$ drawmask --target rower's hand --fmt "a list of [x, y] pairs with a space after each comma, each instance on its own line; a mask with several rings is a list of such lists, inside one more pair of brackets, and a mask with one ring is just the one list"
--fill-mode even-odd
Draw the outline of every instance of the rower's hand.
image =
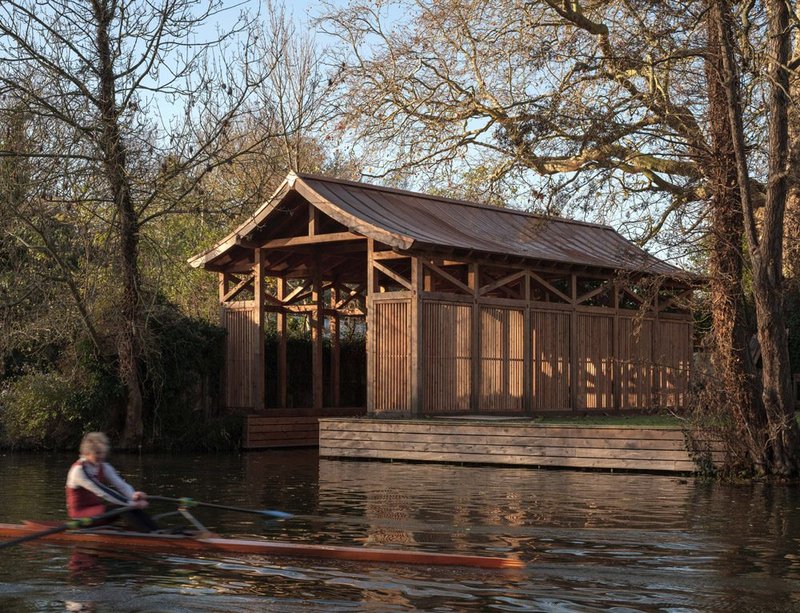
[[149, 503], [147, 499], [147, 495], [143, 492], [139, 491], [135, 491], [132, 497], [132, 507], [142, 509], [149, 507]]

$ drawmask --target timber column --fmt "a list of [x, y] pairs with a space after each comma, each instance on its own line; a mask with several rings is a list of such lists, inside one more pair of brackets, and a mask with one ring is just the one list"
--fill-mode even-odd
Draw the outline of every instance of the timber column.
[[256, 362], [253, 369], [254, 377], [253, 385], [254, 403], [254, 409], [259, 412], [265, 411], [265, 378], [266, 374], [265, 361], [265, 336], [264, 331], [265, 309], [265, 281], [264, 272], [265, 250], [256, 247], [255, 252], [254, 272], [255, 322], [255, 335], [256, 333], [254, 358]]
[[423, 409], [423, 397], [424, 391], [421, 352], [422, 332], [421, 326], [422, 316], [421, 290], [422, 286], [422, 264], [419, 257], [411, 257], [411, 302], [409, 311], [410, 325], [409, 341], [410, 345], [410, 408], [411, 414], [418, 417], [422, 415]]

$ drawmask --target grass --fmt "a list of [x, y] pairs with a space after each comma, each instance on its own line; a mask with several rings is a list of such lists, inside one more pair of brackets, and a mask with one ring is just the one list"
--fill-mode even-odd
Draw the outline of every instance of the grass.
[[685, 423], [679, 418], [670, 414], [655, 414], [651, 415], [604, 415], [536, 417], [532, 422], [550, 425], [569, 425], [573, 426], [592, 425], [621, 426], [646, 427], [677, 427]]
[[661, 414], [585, 415], [570, 415], [536, 416], [532, 418], [521, 416], [516, 417], [508, 416], [503, 417], [499, 416], [494, 418], [477, 415], [463, 415], [447, 417], [437, 416], [431, 417], [431, 419], [456, 419], [467, 423], [473, 418], [475, 422], [486, 423], [507, 421], [525, 421], [532, 424], [553, 425], [564, 425], [576, 427], [587, 426], [617, 426], [640, 427], [680, 427], [686, 424], [684, 420], [671, 414], [663, 413]]

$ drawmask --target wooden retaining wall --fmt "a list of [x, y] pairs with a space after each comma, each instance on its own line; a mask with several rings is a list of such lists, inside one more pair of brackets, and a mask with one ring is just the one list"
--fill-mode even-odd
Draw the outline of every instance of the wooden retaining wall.
[[336, 415], [344, 416], [363, 415], [365, 411], [363, 408], [338, 408], [322, 412], [313, 410], [291, 409], [272, 409], [265, 415], [249, 415], [245, 417], [243, 440], [243, 449], [302, 447], [317, 446], [319, 439], [319, 420], [321, 416], [330, 417]]
[[[320, 420], [319, 449], [321, 457], [519, 465], [529, 466], [604, 469], [690, 473], [698, 468], [687, 451], [685, 436], [680, 428], [665, 427], [573, 426], [537, 424], [529, 421], [465, 421], [448, 419], [434, 420], [385, 420], [341, 418]], [[714, 462], [722, 461], [721, 451], [716, 450], [713, 455]]]

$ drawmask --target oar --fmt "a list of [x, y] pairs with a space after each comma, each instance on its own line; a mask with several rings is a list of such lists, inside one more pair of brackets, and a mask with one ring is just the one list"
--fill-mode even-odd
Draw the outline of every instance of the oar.
[[181, 506], [187, 508], [199, 506], [226, 510], [245, 513], [256, 514], [278, 519], [287, 519], [293, 517], [293, 514], [277, 510], [261, 509], [253, 509], [203, 502], [188, 498], [173, 498], [161, 496], [148, 495], [148, 500], [153, 500], [178, 503]]
[[104, 513], [93, 517], [79, 518], [70, 520], [58, 526], [42, 531], [0, 543], [0, 549], [3, 549], [18, 545], [22, 543], [34, 540], [69, 530], [88, 527], [95, 522], [111, 518], [131, 510], [130, 506], [120, 506]]

